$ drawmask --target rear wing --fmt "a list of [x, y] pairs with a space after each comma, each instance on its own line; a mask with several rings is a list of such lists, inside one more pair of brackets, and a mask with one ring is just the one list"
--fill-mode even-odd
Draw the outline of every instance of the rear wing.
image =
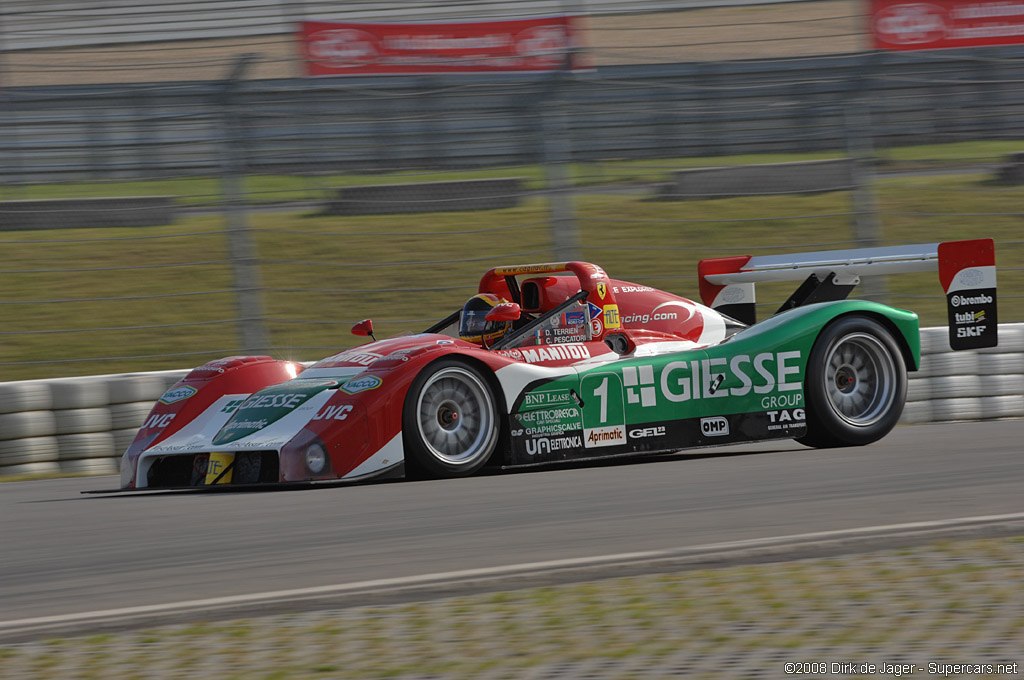
[[845, 299], [863, 276], [936, 271], [947, 298], [950, 346], [955, 350], [997, 346], [998, 342], [995, 252], [992, 238], [950, 242], [762, 256], [739, 256], [701, 260], [698, 266], [700, 294], [705, 304], [744, 323], [756, 322], [755, 287], [756, 282], [804, 281], [777, 311], [813, 303]]

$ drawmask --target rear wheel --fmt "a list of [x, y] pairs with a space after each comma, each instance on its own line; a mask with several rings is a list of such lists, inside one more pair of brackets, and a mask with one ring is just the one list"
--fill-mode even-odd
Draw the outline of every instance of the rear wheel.
[[906, 368], [902, 353], [889, 331], [877, 321], [861, 316], [843, 317], [830, 325], [819, 335], [809, 357], [805, 389], [807, 400], [807, 434], [797, 441], [812, 447], [830, 447], [864, 445], [881, 439], [897, 424], [905, 403], [907, 387]]
[[488, 382], [479, 370], [468, 364], [454, 360], [442, 360], [428, 367], [413, 383], [406, 398], [403, 416], [403, 433], [406, 443], [407, 462], [411, 472], [431, 477], [457, 477], [470, 475], [480, 469], [489, 459], [497, 444], [499, 429], [497, 402]]

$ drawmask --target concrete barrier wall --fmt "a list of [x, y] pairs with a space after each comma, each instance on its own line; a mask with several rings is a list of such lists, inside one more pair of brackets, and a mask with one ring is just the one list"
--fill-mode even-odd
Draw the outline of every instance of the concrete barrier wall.
[[176, 197], [170, 196], [145, 196], [141, 197], [110, 197], [92, 198], [0, 201], [0, 231], [109, 227], [136, 227], [171, 225], [177, 217]]
[[[106, 474], [117, 474], [120, 456], [130, 443], [155, 401], [188, 370], [0, 383], [0, 476], [58, 472]], [[922, 370], [910, 374], [909, 394], [902, 422], [916, 423], [1024, 417], [1024, 324], [1001, 324], [998, 348], [954, 353], [949, 348], [947, 327], [922, 329]]]
[[493, 179], [359, 186], [342, 188], [335, 191], [335, 198], [324, 206], [322, 215], [358, 215], [485, 210], [514, 207], [518, 205], [524, 191], [522, 178], [497, 178]]
[[661, 186], [656, 198], [660, 200], [682, 200], [754, 195], [795, 194], [816, 193], [853, 189], [854, 185], [851, 161], [847, 159], [766, 164], [700, 168], [676, 171], [671, 174], [672, 181]]

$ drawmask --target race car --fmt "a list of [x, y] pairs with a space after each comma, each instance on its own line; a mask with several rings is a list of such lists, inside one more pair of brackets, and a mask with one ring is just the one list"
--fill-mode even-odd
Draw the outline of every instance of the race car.
[[[376, 477], [462, 477], [488, 466], [529, 466], [772, 439], [793, 439], [814, 447], [866, 445], [886, 435], [900, 419], [907, 391], [907, 372], [919, 369], [918, 317], [914, 313], [865, 300], [845, 299], [862, 276], [937, 269], [948, 300], [951, 347], [959, 350], [997, 344], [994, 242], [985, 239], [935, 244], [702, 260], [697, 271], [702, 303], [645, 285], [612, 278], [598, 265], [577, 261], [494, 267], [482, 275], [476, 296], [421, 333], [376, 340], [370, 319], [356, 324], [352, 332], [372, 340], [309, 365], [262, 356], [227, 357], [196, 368], [161, 396], [121, 460], [121, 487], [125, 490], [361, 480]], [[803, 281], [775, 314], [758, 323], [755, 318], [756, 282]]]

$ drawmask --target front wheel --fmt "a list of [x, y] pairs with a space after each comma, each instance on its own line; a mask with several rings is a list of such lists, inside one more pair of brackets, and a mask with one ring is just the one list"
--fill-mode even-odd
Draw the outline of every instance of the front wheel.
[[797, 440], [809, 446], [826, 447], [866, 445], [884, 437], [898, 422], [906, 400], [907, 384], [906, 368], [902, 353], [889, 331], [878, 322], [862, 315], [842, 318], [828, 326], [818, 337], [809, 357], [805, 389], [807, 400], [807, 434]]
[[403, 416], [403, 432], [410, 472], [432, 477], [458, 477], [470, 475], [480, 469], [489, 459], [497, 444], [499, 429], [496, 400], [484, 376], [476, 368], [460, 361], [443, 360], [427, 367], [414, 381], [406, 398]]

